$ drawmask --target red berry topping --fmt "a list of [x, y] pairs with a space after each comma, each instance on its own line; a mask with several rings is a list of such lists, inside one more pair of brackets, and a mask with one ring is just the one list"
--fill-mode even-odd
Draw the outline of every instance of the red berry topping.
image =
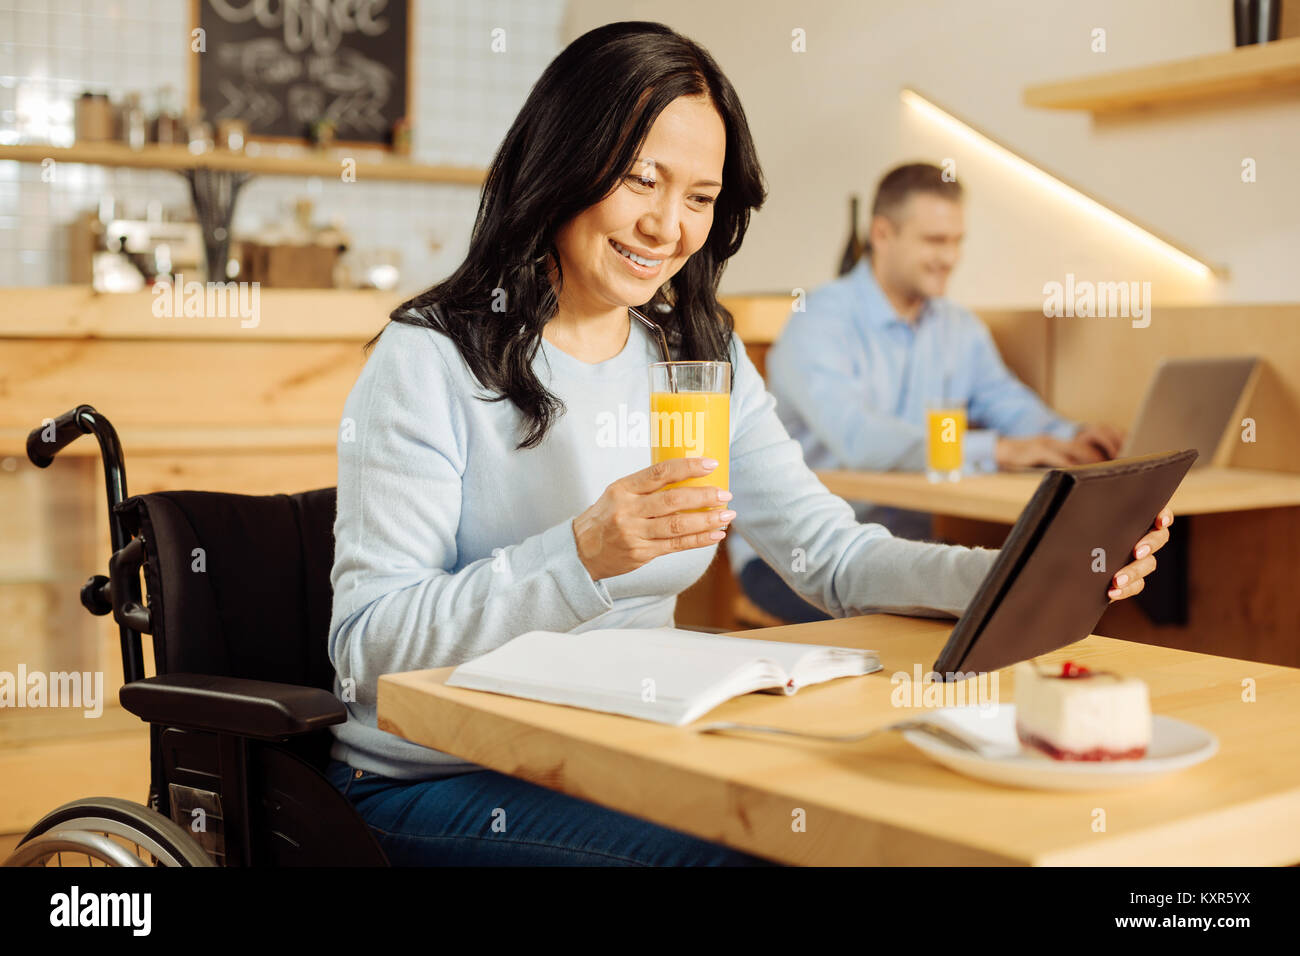
[[1073, 663], [1072, 661], [1066, 661], [1063, 665], [1060, 677], [1065, 678], [1072, 678], [1090, 676], [1090, 671], [1087, 667]]

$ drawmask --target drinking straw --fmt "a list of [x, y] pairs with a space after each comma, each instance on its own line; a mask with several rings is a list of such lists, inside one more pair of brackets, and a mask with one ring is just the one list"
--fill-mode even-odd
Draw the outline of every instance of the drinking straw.
[[674, 368], [671, 362], [671, 358], [665, 334], [661, 326], [634, 308], [628, 307], [628, 312], [647, 327], [656, 335], [664, 362], [667, 366], [670, 392], [676, 393]]

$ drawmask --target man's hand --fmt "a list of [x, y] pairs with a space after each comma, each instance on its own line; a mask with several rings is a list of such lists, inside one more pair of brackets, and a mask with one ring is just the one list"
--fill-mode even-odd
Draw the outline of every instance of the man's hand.
[[1100, 461], [1100, 454], [1095, 447], [1077, 440], [1066, 441], [1047, 435], [1039, 435], [1025, 438], [998, 437], [995, 446], [995, 460], [999, 469], [1009, 469], [1042, 465], [1053, 467], [1063, 467]]
[[1094, 446], [1103, 454], [1105, 459], [1113, 459], [1118, 455], [1124, 440], [1124, 431], [1108, 424], [1101, 423], [1097, 424], [1085, 424], [1075, 435], [1074, 442]]

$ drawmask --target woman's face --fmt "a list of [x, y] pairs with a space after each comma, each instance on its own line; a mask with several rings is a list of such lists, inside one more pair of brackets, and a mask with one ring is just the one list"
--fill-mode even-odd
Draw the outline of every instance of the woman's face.
[[[715, 201], [721, 189], [726, 144], [724, 123], [710, 100], [703, 96], [676, 98], [656, 119], [636, 160], [617, 187], [604, 199], [575, 216], [557, 232], [556, 243], [564, 278], [561, 301], [582, 313], [592, 313], [644, 303], [681, 268], [687, 259], [704, 244], [712, 225]], [[627, 252], [637, 255], [641, 262], [628, 258]]]

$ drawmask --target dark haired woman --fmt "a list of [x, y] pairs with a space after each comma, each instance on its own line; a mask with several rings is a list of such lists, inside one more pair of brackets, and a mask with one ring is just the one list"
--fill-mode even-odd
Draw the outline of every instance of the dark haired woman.
[[[838, 617], [879, 610], [958, 616], [997, 552], [896, 539], [878, 525], [858, 525], [848, 504], [828, 493], [805, 465], [715, 296], [719, 278], [765, 196], [758, 160], [737, 94], [705, 50], [659, 23], [615, 23], [580, 36], [546, 67], [489, 169], [466, 260], [450, 278], [395, 310], [346, 403], [339, 443], [338, 509], [329, 650], [350, 715], [336, 730], [330, 777], [353, 801], [395, 864], [753, 863], [755, 858], [490, 771], [376, 729], [376, 680], [381, 673], [454, 665], [482, 654], [526, 631], [670, 626], [677, 596], [704, 573], [730, 522], [774, 568], [787, 569], [793, 549], [802, 549], [804, 571], [781, 574], [806, 599]], [[699, 457], [649, 469], [647, 447], [611, 447], [596, 438], [601, 415], [649, 408], [648, 364], [660, 358], [655, 340], [627, 311], [638, 305], [664, 325], [676, 359], [732, 362], [730, 494], [711, 487], [664, 489], [665, 484], [711, 470]], [[1140, 591], [1173, 517], [1162, 511], [1138, 561], [1123, 569], [1118, 598]]]

